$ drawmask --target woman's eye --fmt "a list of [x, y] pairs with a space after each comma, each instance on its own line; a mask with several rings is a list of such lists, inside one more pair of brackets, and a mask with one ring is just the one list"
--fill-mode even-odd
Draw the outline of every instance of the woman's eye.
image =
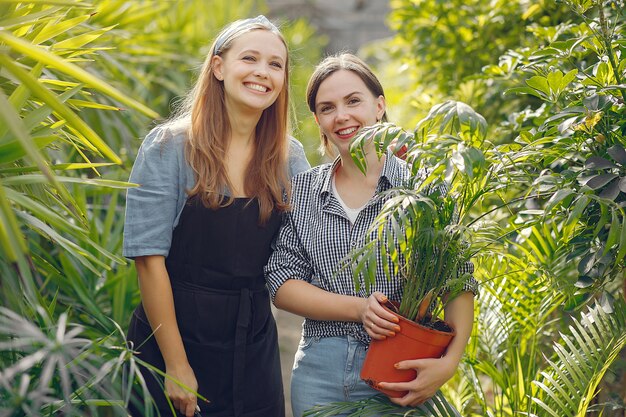
[[327, 113], [332, 110], [332, 106], [324, 106], [320, 108], [320, 112], [323, 113]]
[[252, 56], [244, 56], [242, 59], [242, 60], [253, 61], [256, 59]]
[[282, 69], [283, 67], [281, 63], [279, 62], [273, 62], [269, 65], [271, 65], [277, 68]]
[[360, 102], [360, 99], [356, 98], [351, 98], [348, 102], [348, 104], [356, 104]]

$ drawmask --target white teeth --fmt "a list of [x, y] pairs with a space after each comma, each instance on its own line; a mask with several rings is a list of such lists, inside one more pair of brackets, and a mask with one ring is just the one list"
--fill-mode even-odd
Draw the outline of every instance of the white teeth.
[[250, 84], [246, 84], [247, 87], [254, 90], [261, 92], [267, 92], [268, 89], [265, 87], [257, 84], [253, 84], [249, 83]]
[[352, 133], [356, 131], [357, 129], [356, 127], [353, 127], [342, 130], [340, 130], [339, 129], [338, 134], [343, 135], [347, 135]]

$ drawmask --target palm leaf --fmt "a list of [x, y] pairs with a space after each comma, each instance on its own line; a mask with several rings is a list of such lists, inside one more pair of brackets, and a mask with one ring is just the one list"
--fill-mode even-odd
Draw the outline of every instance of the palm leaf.
[[540, 372], [541, 378], [533, 382], [540, 390], [532, 399], [537, 406], [537, 416], [572, 416], [581, 417], [585, 416], [592, 400], [597, 393], [598, 385], [608, 369], [626, 345], [626, 306], [623, 300], [616, 303], [614, 314], [606, 313], [598, 304], [584, 313], [569, 328], [569, 334], [561, 334], [562, 341], [554, 344], [553, 359], [548, 360], [549, 367]]
[[377, 395], [361, 400], [350, 402], [338, 402], [325, 405], [318, 405], [304, 412], [303, 417], [329, 417], [339, 415], [344, 415], [347, 417], [360, 417], [390, 416], [440, 417], [458, 417], [457, 413], [439, 391], [435, 396], [420, 406], [415, 408], [404, 408], [394, 404], [385, 396], [381, 395]]

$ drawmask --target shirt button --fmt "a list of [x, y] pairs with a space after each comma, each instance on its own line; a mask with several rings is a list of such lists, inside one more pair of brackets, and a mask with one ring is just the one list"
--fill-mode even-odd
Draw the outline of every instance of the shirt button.
[[357, 246], [357, 242], [353, 241], [352, 240], [351, 245], [352, 247], [356, 247]]

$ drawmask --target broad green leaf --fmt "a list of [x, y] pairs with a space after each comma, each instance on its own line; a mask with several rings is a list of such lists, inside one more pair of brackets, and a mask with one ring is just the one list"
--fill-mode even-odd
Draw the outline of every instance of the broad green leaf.
[[623, 146], [616, 144], [607, 149], [607, 152], [611, 157], [614, 161], [625, 167], [626, 167], [626, 151]]
[[585, 162], [585, 168], [587, 169], [600, 170], [613, 168], [617, 168], [617, 166], [611, 162], [604, 158], [595, 155], [588, 158]]
[[562, 91], [575, 79], [577, 74], [578, 74], [578, 70], [577, 69], [573, 69], [567, 73], [562, 77], [561, 82], [559, 86], [559, 90]]
[[607, 184], [604, 188], [598, 195], [598, 197], [609, 200], [613, 201], [617, 198], [620, 193], [619, 180], [615, 179]]
[[543, 94], [547, 96], [550, 92], [550, 89], [547, 78], [540, 76], [534, 76], [529, 79], [525, 81], [530, 87]]
[[607, 184], [611, 181], [618, 177], [618, 174], [607, 173], [605, 174], [599, 174], [592, 177], [584, 184], [594, 190], [601, 188]]

